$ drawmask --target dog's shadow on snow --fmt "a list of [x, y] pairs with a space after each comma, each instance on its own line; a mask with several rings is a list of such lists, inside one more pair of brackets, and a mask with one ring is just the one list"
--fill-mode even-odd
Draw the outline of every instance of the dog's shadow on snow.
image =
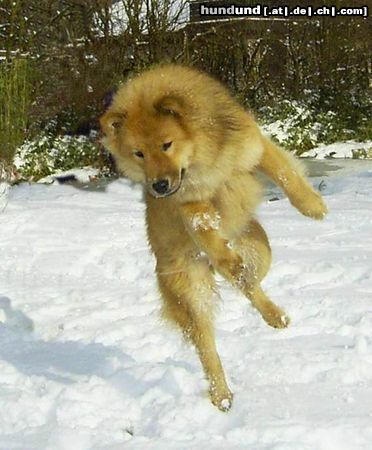
[[9, 298], [0, 295], [0, 358], [14, 366], [19, 371], [29, 376], [35, 375], [44, 377], [48, 379], [67, 384], [76, 382], [78, 377], [95, 375], [102, 377], [110, 376], [118, 364], [122, 367], [132, 364], [132, 358], [114, 347], [110, 347], [99, 343], [84, 343], [72, 341], [60, 342], [49, 342], [38, 339], [33, 335], [33, 321], [22, 312], [13, 308]]

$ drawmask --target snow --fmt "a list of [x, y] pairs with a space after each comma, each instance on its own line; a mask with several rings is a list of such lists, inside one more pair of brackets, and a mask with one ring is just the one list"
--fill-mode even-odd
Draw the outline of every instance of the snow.
[[0, 212], [4, 209], [7, 203], [8, 196], [10, 184], [4, 181], [0, 181]]
[[337, 158], [353, 158], [355, 152], [359, 152], [364, 151], [367, 155], [369, 151], [372, 155], [372, 141], [360, 142], [351, 140], [344, 142], [337, 142], [332, 144], [326, 145], [320, 145], [306, 152], [303, 156], [314, 157], [319, 159], [323, 159], [328, 157]]
[[276, 121], [266, 124], [262, 125], [261, 128], [264, 133], [265, 134], [269, 137], [275, 136], [276, 139], [280, 142], [281, 142], [285, 140], [289, 137], [289, 130], [291, 125], [291, 121], [287, 120], [276, 120]]
[[[231, 412], [222, 413], [210, 404], [202, 369], [193, 349], [184, 343], [179, 333], [162, 323], [159, 316], [160, 302], [154, 275], [155, 262], [147, 247], [141, 189], [126, 180], [117, 180], [103, 187], [81, 189], [68, 185], [21, 184], [10, 188], [8, 200], [0, 215], [0, 448], [29, 450], [210, 449], [299, 450], [370, 450], [372, 441], [372, 246], [371, 221], [372, 169], [368, 161], [359, 162], [347, 174], [324, 177], [323, 190], [330, 212], [323, 222], [314, 222], [298, 214], [286, 199], [265, 202], [257, 213], [269, 235], [273, 249], [273, 266], [264, 283], [265, 290], [291, 317], [291, 326], [285, 330], [270, 329], [241, 295], [219, 278], [221, 298], [216, 313], [217, 344], [234, 396]], [[313, 178], [317, 187], [322, 179]]]
[[221, 218], [217, 211], [213, 213], [206, 212], [201, 213], [196, 213], [192, 218], [191, 225], [194, 230], [218, 230], [220, 225]]

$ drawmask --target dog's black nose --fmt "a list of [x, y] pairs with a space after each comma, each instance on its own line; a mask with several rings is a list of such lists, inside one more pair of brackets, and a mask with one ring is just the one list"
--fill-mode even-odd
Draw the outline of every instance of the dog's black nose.
[[153, 190], [159, 194], [166, 194], [169, 189], [169, 183], [167, 179], [163, 179], [158, 181], [157, 182], [152, 184], [152, 188], [155, 189]]

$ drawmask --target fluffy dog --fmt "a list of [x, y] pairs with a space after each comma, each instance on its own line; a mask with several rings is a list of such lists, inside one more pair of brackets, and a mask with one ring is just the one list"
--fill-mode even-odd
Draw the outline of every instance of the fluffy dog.
[[225, 412], [231, 407], [233, 396], [227, 384], [219, 356], [216, 350], [213, 321], [213, 295], [215, 291], [214, 269], [247, 297], [269, 325], [276, 328], [288, 327], [289, 317], [267, 297], [259, 285], [271, 264], [271, 250], [264, 230], [254, 217], [255, 208], [260, 201], [262, 188], [255, 175], [259, 169], [284, 190], [291, 202], [303, 215], [322, 220], [327, 210], [322, 198], [310, 185], [299, 162], [262, 135], [251, 114], [242, 107], [218, 81], [194, 69], [176, 65], [167, 65], [153, 68], [126, 82], [117, 92], [109, 109], [101, 118], [101, 125], [105, 135], [103, 143], [114, 156], [121, 171], [129, 178], [144, 185], [146, 189], [146, 217], [149, 243], [157, 259], [156, 270], [159, 288], [162, 295], [164, 317], [179, 326], [187, 338], [195, 345], [210, 385], [209, 392], [212, 403]]

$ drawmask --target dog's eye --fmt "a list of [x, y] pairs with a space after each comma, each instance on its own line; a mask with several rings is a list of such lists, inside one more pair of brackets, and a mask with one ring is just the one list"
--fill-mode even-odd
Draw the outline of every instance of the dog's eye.
[[166, 151], [171, 147], [172, 143], [173, 142], [166, 142], [168, 143], [164, 143], [162, 147], [163, 151]]
[[136, 151], [135, 153], [134, 151], [134, 155], [138, 157], [139, 158], [144, 158], [144, 154], [140, 151]]

